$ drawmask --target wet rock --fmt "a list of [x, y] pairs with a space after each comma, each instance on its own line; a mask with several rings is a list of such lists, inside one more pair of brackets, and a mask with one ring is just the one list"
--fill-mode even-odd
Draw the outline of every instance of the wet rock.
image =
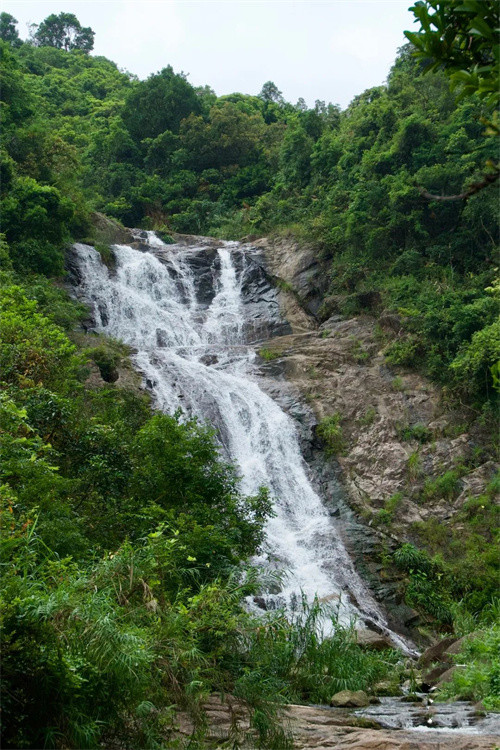
[[363, 648], [367, 650], [373, 650], [377, 651], [392, 648], [393, 646], [389, 638], [374, 631], [367, 629], [358, 631], [356, 632], [356, 642]]
[[344, 708], [349, 707], [362, 707], [367, 706], [371, 703], [368, 696], [363, 690], [356, 691], [344, 690], [336, 694], [331, 698], [330, 705], [336, 707], [340, 707]]
[[423, 702], [423, 698], [422, 696], [418, 694], [414, 694], [410, 693], [410, 694], [404, 696], [400, 699], [402, 703], [421, 703]]
[[168, 344], [168, 339], [167, 335], [165, 331], [161, 329], [157, 329], [156, 332], [156, 343], [157, 347], [162, 348], [167, 346]]
[[432, 687], [438, 684], [439, 680], [444, 673], [448, 671], [453, 665], [449, 662], [442, 662], [425, 674], [422, 680], [423, 691], [427, 692]]
[[397, 696], [401, 694], [400, 686], [388, 680], [386, 681], [382, 681], [374, 685], [373, 690], [374, 693], [379, 696]]
[[206, 354], [202, 356], [201, 356], [199, 361], [204, 364], [208, 366], [210, 366], [218, 363], [218, 357], [215, 355], [211, 354]]
[[321, 603], [328, 603], [337, 601], [341, 600], [339, 594], [331, 594], [320, 598], [318, 601]]
[[253, 596], [253, 601], [259, 608], [263, 610], [267, 610], [268, 609], [266, 601], [264, 597], [258, 596], [254, 597]]

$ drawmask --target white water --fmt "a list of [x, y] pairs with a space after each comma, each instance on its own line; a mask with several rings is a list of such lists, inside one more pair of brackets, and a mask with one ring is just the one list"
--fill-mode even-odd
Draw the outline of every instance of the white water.
[[388, 630], [382, 613], [357, 574], [331, 518], [310, 483], [293, 421], [259, 386], [255, 375], [255, 351], [244, 342], [245, 318], [241, 295], [241, 275], [237, 272], [232, 258], [237, 243], [222, 243], [218, 250], [219, 262], [214, 265], [215, 296], [207, 310], [198, 303], [189, 258], [204, 250], [200, 247], [166, 246], [152, 233], [148, 233], [148, 246], [162, 257], [162, 262], [153, 254], [121, 245], [114, 246], [117, 263], [116, 271], [111, 275], [93, 248], [79, 244], [75, 246], [82, 277], [80, 292], [93, 307], [97, 330], [124, 341], [136, 350], [135, 360], [160, 409], [172, 413], [178, 409], [208, 421], [217, 428], [222, 447], [241, 472], [243, 492], [254, 495], [263, 484], [271, 490], [276, 515], [267, 522], [266, 547], [259, 562], [284, 569], [287, 573], [281, 590], [273, 603], [289, 605], [302, 591], [310, 601], [315, 595], [338, 601], [340, 619], [345, 623], [355, 617], [389, 632], [395, 643], [405, 648], [405, 644]]

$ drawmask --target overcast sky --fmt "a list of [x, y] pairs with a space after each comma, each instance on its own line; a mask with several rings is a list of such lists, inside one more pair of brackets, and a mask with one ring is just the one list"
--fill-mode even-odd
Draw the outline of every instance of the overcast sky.
[[354, 96], [369, 87], [383, 83], [399, 47], [404, 43], [403, 30], [412, 28], [414, 17], [408, 10], [411, 0], [30, 0], [3, 0], [2, 9], [18, 19], [21, 39], [28, 37], [27, 22], [38, 23], [51, 13], [73, 12], [84, 26], [91, 26], [96, 33], [94, 54], [104, 55], [142, 79], [171, 63], [176, 72], [184, 71], [193, 85], [209, 85], [220, 95], [237, 91], [257, 95], [265, 81], [273, 80], [286, 98], [294, 103], [302, 96], [310, 106], [317, 99], [338, 103], [344, 108]]

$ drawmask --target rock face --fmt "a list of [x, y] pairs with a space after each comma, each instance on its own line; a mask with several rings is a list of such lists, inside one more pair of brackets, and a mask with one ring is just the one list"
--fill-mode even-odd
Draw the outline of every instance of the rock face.
[[[247, 307], [245, 338], [251, 342], [291, 333], [291, 327], [282, 311], [279, 291], [275, 286], [269, 273], [266, 269], [263, 250], [249, 245], [245, 245], [233, 250], [233, 257], [237, 271], [241, 276], [241, 293], [243, 304]], [[179, 245], [186, 247], [193, 247], [193, 252], [185, 259], [192, 270], [198, 304], [203, 308], [208, 308], [217, 292], [214, 281], [220, 269], [220, 261], [217, 250], [221, 243], [211, 238], [175, 235]], [[154, 252], [161, 261], [164, 254], [160, 248]], [[135, 246], [141, 247], [139, 232], [136, 236]]]
[[317, 258], [317, 254], [312, 246], [301, 244], [290, 238], [271, 241], [266, 238], [254, 242], [256, 246], [262, 248], [266, 251], [267, 268], [279, 279], [283, 280], [298, 297], [302, 306], [309, 314], [316, 315], [322, 303], [328, 284], [328, 278]]
[[291, 325], [292, 333], [271, 340], [265, 345], [277, 353], [276, 359], [263, 367], [265, 373], [286, 379], [308, 405], [318, 423], [329, 417], [337, 418], [341, 431], [341, 446], [334, 456], [322, 461], [320, 430], [304, 449], [304, 454], [317, 480], [319, 491], [336, 513], [337, 503], [331, 477], [334, 472], [346, 491], [350, 506], [361, 523], [354, 534], [350, 528], [347, 542], [359, 568], [369, 581], [377, 597], [390, 602], [395, 622], [411, 629], [418, 623], [418, 615], [404, 606], [397, 592], [397, 571], [392, 581], [380, 577], [380, 550], [392, 551], [403, 542], [434, 545], [426, 530], [437, 527], [460, 530], [457, 518], [468, 498], [481, 496], [495, 472], [494, 462], [488, 460], [473, 470], [468, 469], [459, 476], [451, 493], [444, 497], [438, 491], [424, 495], [426, 482], [472, 463], [475, 437], [466, 431], [467, 412], [453, 411], [443, 405], [441, 389], [417, 373], [388, 366], [383, 347], [402, 329], [399, 316], [380, 311], [381, 300], [375, 294], [363, 301], [364, 309], [377, 311], [377, 319], [369, 314], [342, 320], [335, 299], [325, 298], [318, 316], [319, 303], [324, 297], [327, 274], [318, 261], [312, 248], [290, 239], [260, 240], [253, 243], [264, 250], [268, 272], [276, 277], [283, 313]]

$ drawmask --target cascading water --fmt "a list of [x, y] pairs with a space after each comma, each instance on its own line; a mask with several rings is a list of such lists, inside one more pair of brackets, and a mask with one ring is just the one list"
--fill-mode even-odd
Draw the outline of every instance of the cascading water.
[[[80, 279], [79, 292], [93, 307], [96, 330], [122, 340], [136, 350], [135, 361], [161, 410], [172, 413], [179, 409], [190, 416], [195, 415], [216, 427], [223, 450], [237, 466], [241, 474], [243, 492], [254, 495], [263, 484], [268, 487], [274, 500], [275, 516], [267, 521], [266, 548], [259, 562], [284, 569], [286, 573], [281, 592], [267, 597], [268, 606], [288, 604], [302, 591], [310, 601], [315, 596], [338, 601], [340, 621], [347, 622], [355, 617], [388, 633], [396, 644], [407, 650], [406, 644], [388, 629], [384, 616], [357, 574], [332, 519], [312, 486], [302, 457], [294, 422], [257, 384], [254, 349], [246, 341], [248, 322], [241, 291], [245, 258], [238, 243], [220, 243], [212, 264], [213, 286], [211, 300], [202, 304], [198, 298], [193, 262], [206, 248], [163, 244], [153, 233], [147, 232], [147, 252], [123, 245], [115, 245], [116, 269], [111, 274], [93, 247], [75, 244]], [[236, 252], [241, 260], [239, 270], [235, 261]]]

